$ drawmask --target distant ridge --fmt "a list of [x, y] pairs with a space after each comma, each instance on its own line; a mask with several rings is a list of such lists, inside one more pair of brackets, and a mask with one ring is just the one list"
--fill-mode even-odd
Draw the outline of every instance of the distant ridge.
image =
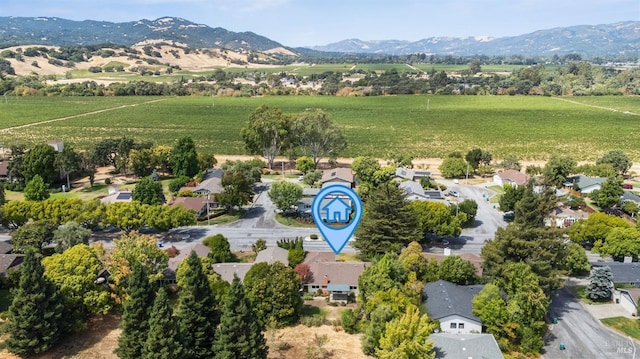
[[467, 37], [463, 38], [447, 37], [432, 37], [413, 42], [396, 40], [364, 41], [356, 39], [350, 39], [322, 46], [312, 46], [313, 50], [333, 52], [366, 53], [374, 53], [400, 55], [418, 53], [465, 56], [479, 54], [491, 56], [496, 55], [547, 55], [576, 53], [593, 56], [608, 55], [625, 55], [638, 56], [640, 52], [640, 21], [627, 21], [616, 23], [590, 26], [586, 25], [539, 30], [531, 33], [517, 36], [496, 38], [484, 37]]
[[549, 56], [576, 53], [588, 56], [638, 56], [640, 52], [640, 21], [628, 21], [611, 24], [573, 26], [541, 30], [517, 36], [494, 38], [477, 36], [461, 38], [451, 37], [429, 37], [414, 42], [399, 40], [364, 41], [357, 39], [349, 39], [327, 45], [293, 49], [275, 41], [251, 32], [234, 32], [218, 27], [214, 28], [176, 17], [165, 17], [154, 20], [143, 20], [119, 23], [92, 20], [76, 21], [53, 17], [6, 17], [0, 17], [0, 47], [20, 45], [40, 45], [63, 46], [94, 45], [109, 43], [129, 46], [148, 40], [160, 40], [185, 44], [191, 48], [222, 48], [240, 52], [247, 51], [263, 52], [281, 47], [300, 53], [312, 50], [336, 53], [357, 53], [403, 55], [418, 53], [461, 56], [480, 55], [494, 56], [501, 55]]
[[173, 41], [185, 44], [192, 48], [226, 48], [236, 51], [241, 50], [266, 51], [283, 45], [274, 41], [251, 32], [233, 32], [219, 27], [213, 28], [206, 25], [198, 24], [176, 17], [165, 17], [154, 20], [142, 20], [130, 22], [118, 23], [88, 20], [82, 21], [76, 21], [53, 17], [0, 17], [0, 47], [28, 44], [62, 46], [92, 45], [110, 43], [129, 46], [147, 40], [163, 39], [169, 42]]

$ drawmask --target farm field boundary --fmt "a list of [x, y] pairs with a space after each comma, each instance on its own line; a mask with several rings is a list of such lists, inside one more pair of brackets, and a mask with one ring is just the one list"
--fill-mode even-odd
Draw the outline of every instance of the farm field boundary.
[[197, 96], [181, 97], [146, 97], [64, 98], [57, 97], [11, 98], [8, 105], [0, 107], [0, 142], [7, 147], [13, 144], [31, 145], [57, 138], [73, 144], [78, 148], [88, 148], [101, 139], [130, 136], [138, 140], [170, 145], [180, 136], [191, 136], [199, 147], [220, 155], [247, 155], [239, 130], [246, 124], [250, 113], [263, 104], [281, 109], [284, 113], [294, 114], [319, 107], [329, 113], [336, 124], [342, 128], [349, 145], [339, 157], [355, 157], [363, 154], [387, 159], [391, 154], [407, 154], [419, 158], [443, 158], [453, 151], [465, 152], [476, 147], [490, 151], [495, 159], [512, 156], [531, 161], [547, 160], [551, 155], [568, 155], [579, 161], [593, 161], [612, 149], [622, 149], [635, 161], [640, 161], [640, 117], [627, 114], [640, 112], [637, 98], [618, 96], [580, 98], [562, 101], [547, 97], [501, 96], [444, 96], [407, 95], [370, 97], [274, 96], [246, 98]]

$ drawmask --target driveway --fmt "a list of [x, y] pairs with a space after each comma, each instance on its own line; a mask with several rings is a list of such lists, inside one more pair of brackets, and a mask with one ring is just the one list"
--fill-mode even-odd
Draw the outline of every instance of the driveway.
[[[573, 294], [567, 286], [556, 291], [552, 296], [552, 302], [549, 309], [549, 319], [557, 316], [557, 324], [550, 324], [549, 329], [545, 337], [545, 346], [542, 354], [545, 359], [568, 358], [593, 359], [614, 358], [635, 358], [636, 343], [632, 340], [611, 331], [606, 328], [586, 310], [584, 305]], [[560, 350], [560, 343], [565, 343], [566, 350]]]

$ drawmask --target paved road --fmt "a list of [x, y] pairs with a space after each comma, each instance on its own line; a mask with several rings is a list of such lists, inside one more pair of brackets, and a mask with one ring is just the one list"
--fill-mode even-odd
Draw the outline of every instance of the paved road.
[[[240, 220], [226, 224], [208, 226], [186, 227], [173, 230], [163, 239], [166, 246], [174, 245], [179, 249], [186, 247], [193, 243], [200, 241], [204, 238], [218, 233], [224, 235], [229, 241], [232, 250], [251, 250], [251, 245], [259, 239], [265, 239], [268, 246], [275, 246], [277, 241], [283, 238], [289, 238], [300, 237], [307, 238], [312, 234], [320, 234], [316, 227], [291, 227], [285, 226], [276, 221], [275, 217], [276, 207], [269, 198], [267, 193], [273, 181], [264, 178], [262, 183], [257, 186], [253, 204]], [[332, 251], [328, 244], [322, 240], [308, 240], [303, 243], [306, 251]], [[344, 247], [343, 252], [350, 253], [356, 252], [354, 248], [348, 244]]]
[[[558, 324], [550, 324], [550, 328], [545, 337], [545, 345], [542, 355], [547, 359], [565, 358], [580, 359], [631, 358], [635, 358], [636, 343], [607, 329], [588, 312], [571, 292], [569, 288], [565, 287], [556, 291], [553, 296], [549, 311], [549, 318], [558, 317]], [[559, 346], [562, 341], [567, 349], [560, 351]]]
[[[476, 254], [480, 254], [481, 249], [486, 240], [493, 239], [498, 228], [504, 228], [507, 224], [502, 218], [502, 213], [496, 209], [492, 203], [489, 203], [487, 199], [494, 195], [493, 191], [486, 188], [484, 184], [476, 185], [469, 185], [455, 184], [451, 181], [443, 181], [447, 186], [447, 191], [452, 190], [457, 191], [460, 196], [456, 199], [461, 202], [467, 199], [473, 199], [478, 205], [478, 209], [474, 225], [472, 227], [464, 229], [459, 237], [450, 237], [444, 238], [449, 242], [449, 246], [453, 254], [471, 253]], [[439, 252], [443, 251], [442, 247], [435, 246], [429, 251]], [[450, 199], [454, 201], [455, 197]]]

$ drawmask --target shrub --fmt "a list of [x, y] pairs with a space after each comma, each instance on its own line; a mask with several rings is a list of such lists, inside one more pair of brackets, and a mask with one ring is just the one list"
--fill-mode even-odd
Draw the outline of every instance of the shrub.
[[191, 180], [189, 177], [185, 176], [182, 176], [175, 178], [170, 181], [168, 187], [170, 192], [175, 193], [176, 193]]
[[354, 334], [358, 333], [358, 325], [357, 319], [353, 310], [351, 309], [346, 309], [341, 312], [341, 325], [345, 332], [350, 334]]
[[322, 315], [312, 315], [314, 316], [306, 317], [302, 317], [301, 320], [301, 324], [306, 326], [309, 327], [318, 327], [324, 324], [325, 320], [324, 316]]
[[316, 234], [311, 234], [310, 237], [311, 238], [309, 239], [316, 240], [318, 239], [318, 235]]
[[104, 182], [106, 185], [110, 185], [112, 182], [111, 178], [106, 178], [104, 181]]

